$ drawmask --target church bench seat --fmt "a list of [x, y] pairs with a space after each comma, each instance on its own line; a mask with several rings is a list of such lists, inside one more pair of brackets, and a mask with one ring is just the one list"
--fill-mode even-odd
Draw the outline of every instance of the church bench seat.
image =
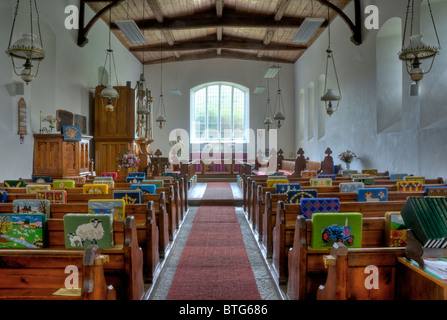
[[[396, 274], [397, 263], [399, 257], [405, 256], [405, 248], [397, 247], [355, 248], [347, 248], [344, 244], [336, 243], [332, 247], [330, 255], [324, 257], [327, 268], [327, 277], [324, 285], [320, 285], [317, 291], [317, 300], [395, 300]], [[375, 275], [367, 278], [372, 271]]]
[[[108, 262], [110, 256], [102, 254], [96, 245], [92, 245], [83, 250], [63, 250], [35, 249], [31, 250], [25, 249], [0, 249], [0, 279], [0, 299], [5, 300], [116, 300], [116, 293], [115, 288], [107, 283], [104, 269]], [[80, 290], [76, 290], [68, 295], [53, 295], [60, 289], [65, 289], [65, 282], [68, 275], [65, 271], [67, 266], [77, 267], [79, 277], [77, 281]], [[75, 284], [71, 280], [70, 284]]]

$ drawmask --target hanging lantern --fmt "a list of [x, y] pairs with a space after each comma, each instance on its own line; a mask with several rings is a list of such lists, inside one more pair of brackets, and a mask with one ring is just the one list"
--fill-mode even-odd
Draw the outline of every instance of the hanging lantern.
[[[423, 34], [412, 34], [413, 30], [414, 1], [408, 0], [404, 33], [402, 44], [402, 49], [399, 53], [399, 59], [405, 63], [406, 69], [413, 83], [411, 87], [411, 95], [417, 95], [417, 91], [416, 89], [419, 81], [423, 79], [424, 75], [430, 72], [433, 66], [436, 56], [439, 52], [441, 47], [434, 20], [431, 7], [429, 0], [427, 2], [431, 18], [438, 43], [437, 47], [428, 45], [423, 42]], [[405, 40], [408, 18], [411, 10], [411, 16], [410, 25], [411, 29], [409, 39], [409, 45], [405, 48]], [[428, 60], [429, 69], [426, 72], [421, 66], [423, 61]]]
[[280, 87], [280, 77], [278, 72], [278, 89], [275, 103], [274, 118], [273, 118], [276, 123], [277, 128], [279, 129], [283, 124], [285, 120], [285, 110], [283, 101], [282, 97], [282, 93]]
[[269, 89], [269, 83], [267, 80], [268, 96], [265, 112], [264, 125], [265, 125], [267, 130], [271, 130], [270, 129], [273, 123], [273, 121], [271, 117], [271, 107]]
[[[37, 77], [39, 71], [40, 63], [45, 58], [45, 54], [42, 43], [42, 38], [40, 28], [39, 15], [36, 1], [34, 1], [34, 5], [37, 16], [37, 24], [39, 37], [39, 41], [37, 41], [37, 37], [33, 32], [33, 9], [32, 0], [30, 0], [30, 33], [20, 33], [20, 39], [11, 44], [15, 26], [15, 24], [19, 8], [19, 0], [18, 0], [16, 6], [14, 16], [8, 48], [6, 52], [11, 59], [13, 67], [14, 73], [19, 76], [27, 85]], [[23, 62], [23, 65], [19, 65]]]

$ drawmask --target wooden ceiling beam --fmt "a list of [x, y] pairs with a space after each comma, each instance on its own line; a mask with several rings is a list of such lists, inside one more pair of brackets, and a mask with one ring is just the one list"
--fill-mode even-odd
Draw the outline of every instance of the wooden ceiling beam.
[[[255, 61], [259, 62], [259, 59], [256, 54], [245, 53], [239, 52], [234, 52], [222, 50], [219, 56], [216, 51], [212, 50], [213, 51], [200, 52], [192, 54], [182, 54], [180, 58], [176, 59], [178, 58], [171, 57], [163, 59], [163, 63], [198, 60], [218, 58], [245, 60]], [[279, 58], [273, 58], [267, 57], [262, 60], [264, 62], [271, 62], [280, 63], [291, 64], [295, 63], [295, 60], [290, 60]], [[146, 60], [145, 65], [157, 64], [161, 63], [159, 59], [155, 60], [147, 61]]]
[[233, 38], [223, 39], [221, 42], [206, 36], [205, 38], [188, 41], [174, 43], [173, 45], [162, 45], [158, 44], [154, 45], [137, 46], [130, 48], [130, 52], [139, 52], [143, 51], [146, 52], [169, 51], [189, 51], [193, 50], [218, 49], [252, 50], [275, 51], [293, 51], [306, 50], [307, 46], [303, 45], [291, 44], [269, 43], [271, 44], [267, 45], [260, 41], [242, 38]]
[[[275, 29], [280, 28], [299, 28], [303, 22], [305, 18], [291, 18], [289, 17], [276, 21], [269, 15], [258, 15], [239, 13], [226, 10], [224, 15], [221, 17], [217, 17], [215, 13], [211, 13], [207, 12], [203, 13], [199, 13], [192, 16], [179, 17], [175, 18], [165, 18], [162, 22], [151, 19], [143, 21], [135, 21], [141, 30], [151, 31], [162, 30], [182, 30], [224, 27], [233, 28], [271, 28]], [[115, 24], [111, 24], [113, 29], [119, 28]]]

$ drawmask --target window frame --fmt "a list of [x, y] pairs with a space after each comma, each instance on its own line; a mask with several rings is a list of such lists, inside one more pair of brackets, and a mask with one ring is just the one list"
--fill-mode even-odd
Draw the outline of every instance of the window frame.
[[[248, 132], [249, 126], [249, 110], [250, 102], [249, 104], [250, 93], [249, 89], [246, 87], [236, 83], [223, 81], [216, 81], [212, 82], [204, 83], [195, 87], [190, 90], [190, 131], [191, 143], [247, 143], [249, 140]], [[234, 104], [235, 94], [235, 89], [240, 90], [244, 97], [244, 117], [242, 133], [243, 137], [242, 139], [235, 139], [233, 130], [232, 138], [229, 140], [222, 138], [223, 133], [220, 131], [221, 125], [221, 106], [223, 98], [221, 96], [222, 85], [231, 87], [231, 126], [234, 130], [234, 112], [235, 108]], [[220, 137], [215, 139], [210, 139], [208, 131], [208, 107], [209, 103], [208, 98], [208, 91], [209, 87], [215, 86], [219, 86], [218, 93], [219, 98], [218, 101], [218, 121], [217, 125], [219, 129]], [[206, 138], [196, 137], [195, 124], [195, 113], [196, 107], [195, 103], [196, 95], [201, 89], [205, 89], [205, 102], [206, 114], [205, 126]]]

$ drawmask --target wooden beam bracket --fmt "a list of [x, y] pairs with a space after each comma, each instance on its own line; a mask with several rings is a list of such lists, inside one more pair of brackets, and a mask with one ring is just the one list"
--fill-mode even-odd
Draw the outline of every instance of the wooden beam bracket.
[[355, 23], [353, 23], [351, 19], [338, 7], [327, 0], [317, 0], [323, 5], [328, 7], [335, 11], [345, 22], [348, 26], [352, 32], [351, 40], [354, 44], [358, 46], [362, 44], [362, 32], [361, 25], [362, 27], [361, 14], [361, 10], [360, 0], [354, 0], [355, 10]]
[[78, 46], [83, 47], [89, 42], [87, 36], [89, 32], [95, 23], [106, 13], [114, 7], [118, 5], [125, 0], [110, 0], [109, 4], [103, 8], [85, 25], [85, 6], [87, 3], [100, 2], [97, 0], [80, 0], [79, 28], [78, 31], [78, 38], [77, 42]]

